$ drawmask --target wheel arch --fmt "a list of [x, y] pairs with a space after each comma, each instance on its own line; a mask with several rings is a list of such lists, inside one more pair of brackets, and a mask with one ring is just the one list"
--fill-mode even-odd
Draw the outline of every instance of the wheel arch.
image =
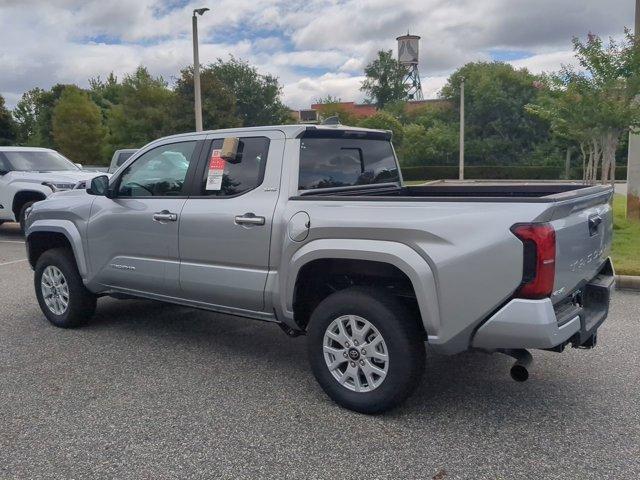
[[88, 272], [85, 254], [81, 236], [76, 226], [70, 220], [37, 220], [30, 225], [26, 233], [26, 242], [29, 261], [33, 269], [40, 255], [51, 248], [65, 247], [70, 248], [73, 254], [81, 277], [85, 280]]
[[301, 329], [305, 328], [304, 319], [296, 318], [296, 296], [304, 279], [316, 272], [319, 264], [323, 266], [330, 264], [349, 269], [365, 267], [365, 275], [395, 275], [402, 282], [405, 278], [413, 292], [424, 331], [430, 336], [439, 330], [439, 313], [435, 278], [429, 263], [414, 250], [403, 244], [395, 242], [371, 240], [335, 239], [322, 239], [307, 243], [294, 254], [283, 271], [287, 271], [287, 276], [280, 281], [280, 291], [284, 293], [281, 298], [279, 316], [292, 328]]
[[20, 220], [19, 219], [20, 212], [25, 203], [32, 201], [40, 201], [46, 199], [47, 195], [43, 192], [38, 190], [26, 189], [17, 191], [14, 195], [12, 205], [12, 211], [16, 220]]

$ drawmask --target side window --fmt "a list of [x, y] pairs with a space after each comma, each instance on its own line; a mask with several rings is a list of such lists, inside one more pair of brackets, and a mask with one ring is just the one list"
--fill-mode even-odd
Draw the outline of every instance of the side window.
[[223, 139], [214, 140], [209, 154], [207, 163], [202, 180], [201, 195], [224, 197], [240, 195], [254, 189], [262, 183], [265, 169], [269, 146], [269, 139], [265, 137], [246, 137], [239, 140], [237, 159], [233, 162], [225, 161], [216, 157], [216, 153], [222, 148]]
[[183, 194], [183, 188], [188, 168], [197, 142], [191, 141], [160, 146], [149, 151], [144, 154], [125, 170], [120, 179], [117, 196], [124, 197], [169, 196], [178, 196]]

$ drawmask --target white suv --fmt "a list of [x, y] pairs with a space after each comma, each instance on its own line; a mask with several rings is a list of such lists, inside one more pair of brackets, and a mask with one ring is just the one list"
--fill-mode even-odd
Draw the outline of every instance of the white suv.
[[24, 227], [25, 212], [33, 203], [42, 200], [55, 191], [73, 189], [80, 181], [89, 180], [100, 173], [85, 171], [59, 153], [51, 149], [28, 147], [0, 147], [0, 224], [9, 221], [17, 221]]

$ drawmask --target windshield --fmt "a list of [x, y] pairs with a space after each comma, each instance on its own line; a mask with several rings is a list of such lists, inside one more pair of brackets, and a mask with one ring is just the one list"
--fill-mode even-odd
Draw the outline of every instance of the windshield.
[[78, 171], [79, 168], [59, 153], [52, 151], [6, 151], [0, 153], [0, 170], [9, 171], [34, 171], [39, 172], [62, 171]]

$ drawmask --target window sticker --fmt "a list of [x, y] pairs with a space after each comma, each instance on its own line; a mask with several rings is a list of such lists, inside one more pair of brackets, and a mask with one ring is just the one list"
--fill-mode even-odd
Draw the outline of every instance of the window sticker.
[[206, 186], [206, 191], [220, 191], [222, 187], [222, 181], [226, 162], [221, 156], [221, 150], [217, 149], [218, 150], [213, 150], [210, 158]]

